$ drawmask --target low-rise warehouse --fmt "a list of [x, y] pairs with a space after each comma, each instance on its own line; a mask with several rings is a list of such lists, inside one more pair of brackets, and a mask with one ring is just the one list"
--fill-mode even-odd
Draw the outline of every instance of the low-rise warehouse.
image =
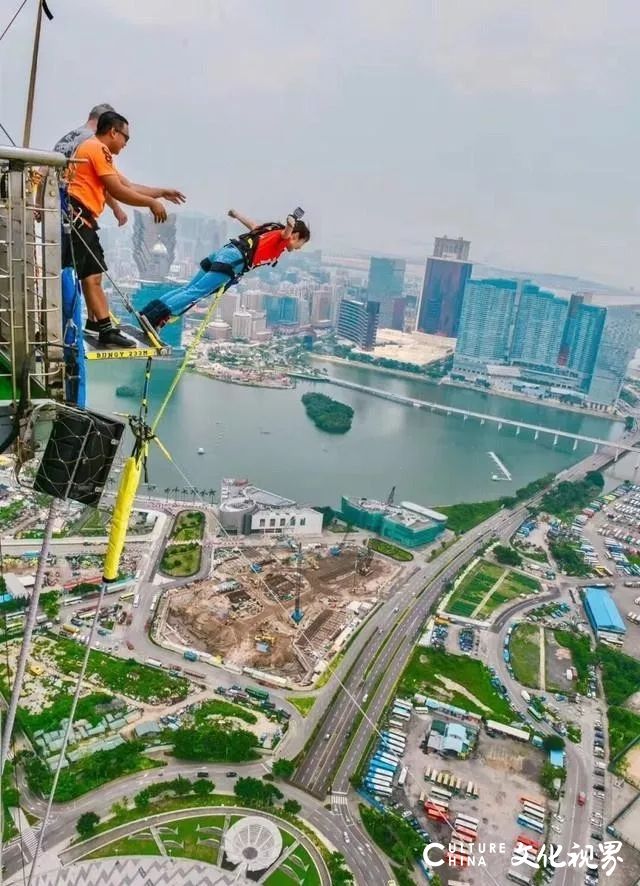
[[431, 543], [446, 529], [447, 517], [440, 513], [405, 500], [399, 506], [365, 498], [355, 499], [343, 496], [341, 503], [341, 513], [344, 520], [348, 523], [373, 532], [407, 547], [415, 547]]
[[623, 620], [611, 596], [604, 588], [587, 587], [584, 593], [584, 606], [586, 614], [597, 638], [601, 639], [608, 634], [625, 634], [626, 630]]

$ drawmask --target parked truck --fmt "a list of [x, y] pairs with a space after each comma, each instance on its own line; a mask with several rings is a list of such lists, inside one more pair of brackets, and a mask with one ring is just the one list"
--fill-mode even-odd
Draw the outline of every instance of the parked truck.
[[199, 661], [199, 655], [196, 651], [188, 649], [184, 651], [183, 656], [185, 660], [192, 661]]
[[521, 695], [524, 701], [528, 704], [531, 702], [531, 696], [529, 692], [525, 689], [521, 690]]

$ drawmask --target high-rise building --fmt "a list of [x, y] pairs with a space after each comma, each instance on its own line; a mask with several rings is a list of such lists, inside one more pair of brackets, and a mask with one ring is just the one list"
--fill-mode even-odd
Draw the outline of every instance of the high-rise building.
[[558, 357], [568, 313], [569, 303], [550, 292], [541, 289], [534, 284], [525, 283], [522, 287], [519, 298], [512, 339], [509, 351], [510, 362], [554, 368], [558, 365]]
[[255, 339], [259, 334], [265, 332], [267, 327], [266, 324], [266, 312], [262, 311], [250, 310], [249, 312], [252, 316], [251, 339]]
[[252, 329], [253, 317], [252, 313], [241, 309], [235, 312], [232, 319], [231, 333], [232, 339], [239, 339], [249, 341], [252, 336]]
[[379, 320], [379, 303], [371, 301], [366, 302], [344, 299], [340, 303], [338, 315], [337, 330], [338, 335], [351, 341], [367, 351], [375, 346]]
[[426, 333], [443, 335], [449, 337], [457, 337], [465, 288], [471, 276], [472, 264], [468, 261], [470, 242], [461, 238], [453, 239], [445, 236], [436, 238], [432, 257], [428, 258], [426, 268], [422, 292], [417, 311], [417, 330]]
[[567, 319], [558, 357], [558, 365], [567, 367], [576, 373], [580, 390], [585, 391], [589, 388], [601, 340], [607, 312], [606, 308], [585, 302], [585, 295], [575, 294], [570, 297]]
[[162, 281], [168, 276], [170, 267], [174, 260], [176, 245], [176, 214], [170, 214], [164, 224], [156, 224], [149, 213], [134, 210], [134, 218], [132, 236], [132, 253], [141, 279], [149, 281]]
[[589, 400], [596, 404], [607, 406], [612, 405], [619, 396], [629, 363], [640, 341], [640, 313], [636, 308], [615, 306], [607, 308], [600, 344], [588, 391]]
[[[406, 265], [405, 259], [394, 259], [371, 256], [367, 292], [367, 300], [379, 303], [380, 308], [379, 317], [379, 328], [398, 328], [403, 331], [404, 311], [395, 305], [397, 300], [403, 300], [404, 280]], [[402, 324], [394, 327], [393, 322], [397, 322], [402, 313]]]
[[442, 237], [436, 237], [434, 245], [433, 257], [464, 261], [468, 260], [470, 248], [470, 241], [466, 241], [462, 237], [454, 238], [449, 238], [446, 234]]
[[232, 324], [233, 316], [241, 308], [241, 297], [240, 293], [232, 289], [224, 294], [219, 303], [218, 311], [222, 320], [230, 325]]
[[299, 300], [293, 296], [281, 295], [264, 295], [264, 306], [268, 326], [294, 326], [298, 324], [299, 320]]
[[[611, 407], [619, 395], [628, 364], [640, 339], [640, 312], [631, 308], [619, 307], [607, 308], [586, 303], [583, 295], [575, 295], [567, 301], [530, 283], [510, 280], [470, 280], [466, 287], [452, 372], [471, 379], [502, 375], [524, 389], [533, 383], [537, 392], [546, 386], [561, 394], [569, 394], [603, 407]], [[510, 367], [501, 371], [498, 366]]]
[[457, 344], [454, 356], [453, 371], [472, 374], [485, 375], [488, 363], [504, 363], [508, 361], [515, 306], [518, 286], [515, 281], [500, 279], [488, 279], [486, 280], [472, 280], [467, 283], [462, 306]]

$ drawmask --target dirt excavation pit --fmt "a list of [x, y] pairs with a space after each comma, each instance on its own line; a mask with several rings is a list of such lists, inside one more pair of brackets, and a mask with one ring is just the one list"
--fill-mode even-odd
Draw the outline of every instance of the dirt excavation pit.
[[[227, 557], [219, 563], [212, 578], [169, 591], [164, 633], [168, 639], [220, 657], [226, 663], [268, 670], [295, 679], [301, 676], [321, 658], [331, 654], [336, 637], [356, 618], [349, 604], [364, 606], [364, 598], [371, 606], [379, 597], [387, 595], [393, 579], [401, 570], [396, 563], [375, 556], [362, 570], [355, 550], [345, 549], [336, 557], [325, 550], [304, 551], [301, 566], [298, 570], [296, 553], [288, 550], [266, 551], [255, 548], [255, 558], [250, 566], [245, 558]], [[292, 618], [299, 589], [303, 619], [299, 628]]]

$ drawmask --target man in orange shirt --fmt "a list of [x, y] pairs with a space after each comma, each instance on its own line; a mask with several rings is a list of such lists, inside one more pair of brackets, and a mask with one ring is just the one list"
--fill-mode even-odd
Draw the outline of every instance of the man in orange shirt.
[[141, 311], [141, 315], [157, 330], [173, 318], [182, 314], [198, 301], [219, 290], [222, 286], [226, 288], [238, 282], [241, 276], [251, 269], [267, 264], [275, 265], [284, 251], [292, 252], [301, 248], [310, 240], [310, 229], [301, 219], [302, 209], [287, 217], [285, 225], [273, 222], [261, 225], [234, 210], [229, 210], [228, 215], [241, 223], [250, 232], [232, 240], [217, 251], [201, 261], [198, 273], [185, 285], [149, 302]]
[[63, 246], [62, 267], [74, 267], [83, 291], [89, 316], [85, 331], [97, 333], [100, 344], [122, 348], [134, 347], [136, 343], [113, 327], [110, 316], [108, 300], [102, 286], [102, 274], [107, 268], [98, 235], [98, 219], [104, 209], [107, 196], [131, 206], [148, 207], [157, 223], [166, 221], [167, 213], [160, 197], [174, 203], [183, 203], [186, 197], [176, 189], [154, 188], [131, 183], [117, 171], [113, 163], [113, 156], [119, 154], [129, 141], [128, 120], [114, 111], [107, 111], [99, 117], [95, 137], [86, 139], [76, 149], [71, 162], [71, 177], [68, 188], [71, 220], [70, 234], [65, 236]]

